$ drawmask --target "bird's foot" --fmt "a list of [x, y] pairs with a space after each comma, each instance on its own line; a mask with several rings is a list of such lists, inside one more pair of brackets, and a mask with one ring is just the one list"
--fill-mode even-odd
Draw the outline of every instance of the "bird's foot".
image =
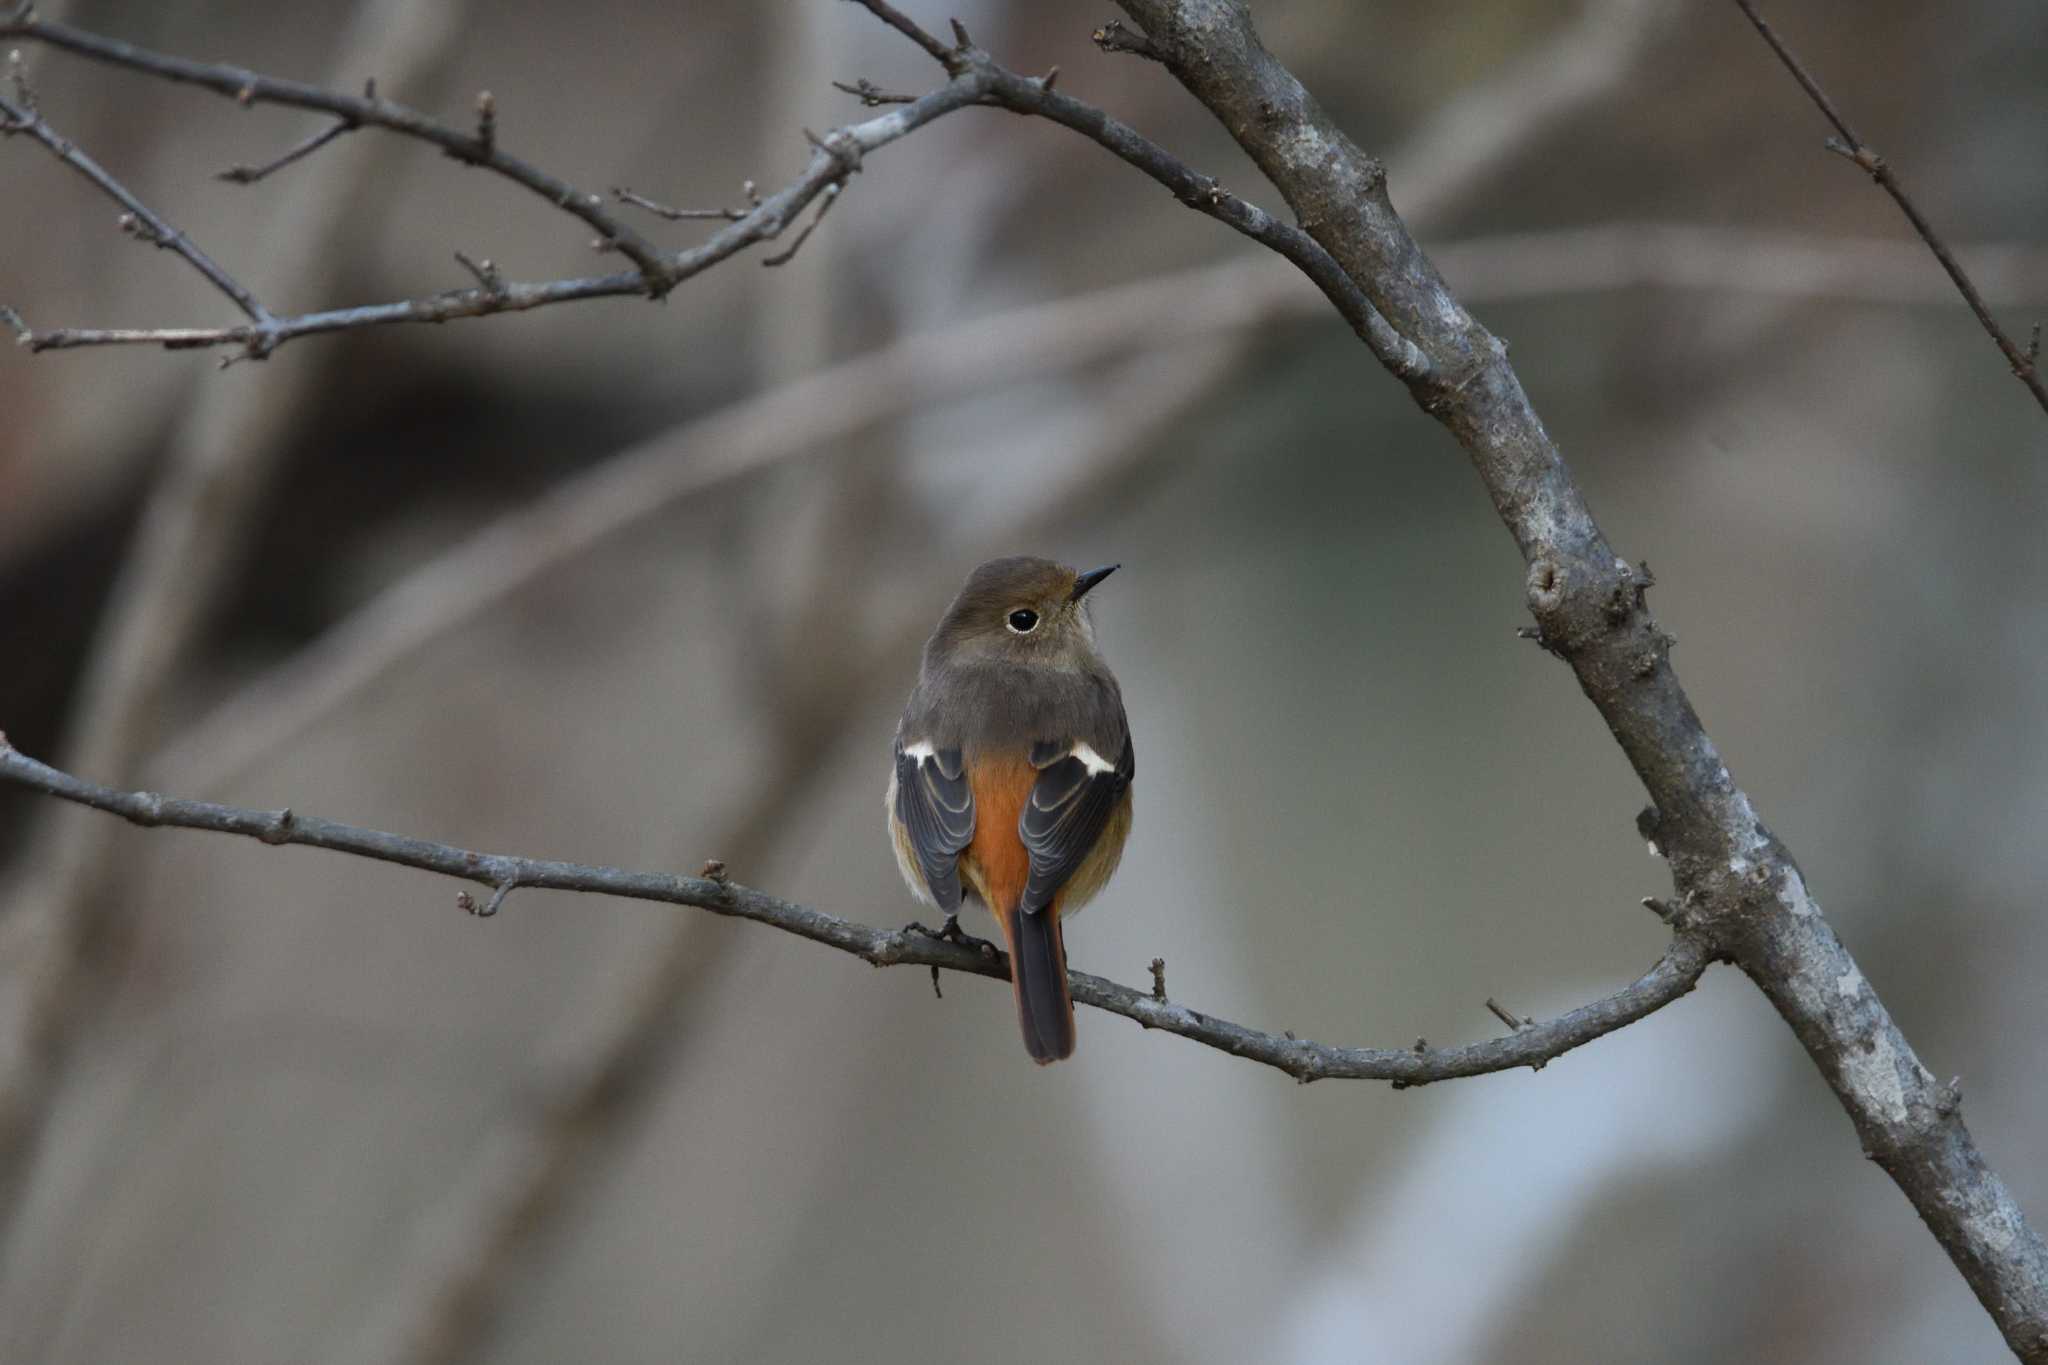
[[940, 929], [935, 930], [919, 922], [913, 922], [906, 927], [906, 932], [914, 932], [933, 939], [952, 943], [976, 951], [986, 958], [993, 958], [999, 955], [1000, 949], [994, 942], [966, 934], [961, 928], [956, 915], [948, 915]]

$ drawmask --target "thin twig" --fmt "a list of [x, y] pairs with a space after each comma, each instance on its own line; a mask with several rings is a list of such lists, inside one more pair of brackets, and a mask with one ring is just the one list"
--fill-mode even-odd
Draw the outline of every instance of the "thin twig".
[[1113, 18], [1095, 29], [1090, 38], [1103, 52], [1134, 55], [1155, 61], [1163, 60], [1146, 35]]
[[[251, 331], [259, 333], [275, 321], [255, 296], [185, 235], [152, 210], [80, 148], [54, 130], [31, 102], [15, 103], [0, 96], [0, 135], [28, 135], [123, 208], [122, 226], [138, 238], [177, 254], [226, 296], [256, 325]], [[31, 349], [42, 349], [31, 341]]]
[[1102, 110], [1055, 91], [1051, 81], [1012, 73], [964, 40], [950, 47], [880, 0], [861, 0], [868, 9], [915, 40], [945, 66], [952, 79], [938, 89], [875, 119], [812, 139], [817, 149], [802, 176], [698, 247], [665, 258], [601, 208], [602, 201], [503, 153], [481, 134], [462, 133], [382, 97], [364, 98], [151, 52], [64, 25], [18, 17], [0, 22], [0, 36], [43, 41], [90, 58], [215, 90], [248, 102], [268, 102], [318, 110], [427, 141], [465, 162], [482, 165], [521, 183], [590, 223], [634, 262], [639, 274], [507, 286], [502, 294], [465, 291], [271, 321], [259, 328], [57, 329], [31, 332], [32, 351], [94, 345], [155, 344], [178, 348], [235, 344], [267, 351], [301, 335], [397, 322], [438, 322], [579, 299], [637, 292], [664, 294], [684, 280], [758, 242], [774, 239], [814, 200], [857, 170], [862, 156], [947, 113], [982, 103], [1044, 117], [1079, 131], [1169, 189], [1182, 203], [1218, 220], [1292, 261], [1311, 279], [1386, 365], [1413, 381], [1423, 378], [1429, 366], [1419, 351], [1386, 322], [1313, 237], [1221, 187]]
[[[755, 921], [860, 957], [876, 966], [913, 965], [1008, 980], [1008, 961], [913, 931], [875, 929], [732, 882], [475, 851], [291, 812], [256, 810], [103, 787], [59, 771], [16, 751], [0, 737], [0, 780], [103, 811], [145, 827], [173, 827], [246, 836], [270, 845], [295, 844], [413, 867], [494, 888], [489, 914], [511, 887], [585, 892], [695, 907], [726, 916]], [[1428, 1050], [1337, 1047], [1263, 1033], [1098, 977], [1070, 972], [1073, 998], [1082, 1003], [1285, 1072], [1298, 1080], [1357, 1079], [1397, 1082], [1404, 1087], [1536, 1066], [1634, 1022], [1690, 992], [1713, 956], [1701, 943], [1681, 933], [1649, 972], [1621, 990], [1541, 1024], [1531, 1024], [1484, 1043]]]
[[1532, 1026], [1533, 1021], [1521, 1018], [1502, 1006], [1490, 996], [1485, 1002], [1485, 1007], [1514, 1033]]
[[851, 84], [835, 80], [829, 83], [836, 89], [859, 98], [864, 107], [878, 107], [884, 105], [914, 102], [915, 96], [885, 90], [864, 78], [859, 78]]
[[216, 174], [216, 178], [226, 182], [244, 185], [253, 184], [296, 162], [309, 156], [331, 142], [357, 129], [361, 125], [350, 118], [344, 118], [313, 134], [269, 161], [256, 165], [238, 164]]
[[1862, 168], [1896, 203], [1954, 283], [1975, 316], [2009, 362], [2013, 373], [2030, 391], [2043, 411], [2048, 413], [2048, 388], [2039, 372], [2035, 356], [2015, 343], [2000, 325], [1965, 270], [1904, 189], [1887, 161], [1857, 135], [1840, 110], [1759, 12], [1752, 0], [1735, 0], [1737, 4], [1789, 72], [1840, 135], [1840, 141], [1829, 140], [1828, 148]]
[[616, 200], [653, 213], [669, 221], [704, 220], [720, 220], [736, 222], [746, 217], [748, 210], [738, 210], [725, 208], [703, 209], [677, 208], [656, 201], [624, 188], [614, 187], [611, 192]]
[[495, 146], [493, 119], [480, 112], [478, 132], [473, 133], [441, 123], [405, 105], [376, 95], [356, 96], [241, 69], [154, 52], [126, 42], [19, 12], [0, 22], [0, 38], [41, 42], [89, 59], [212, 90], [243, 105], [269, 104], [308, 109], [427, 142], [462, 162], [483, 167], [518, 184], [590, 225], [622, 252], [641, 273], [647, 294], [660, 297], [678, 282], [671, 265], [658, 249], [604, 209], [603, 197], [588, 193]]
[[763, 267], [779, 267], [791, 261], [823, 220], [840, 196], [843, 186], [834, 185], [829, 187], [821, 198], [815, 214], [801, 230], [785, 251], [762, 258]]

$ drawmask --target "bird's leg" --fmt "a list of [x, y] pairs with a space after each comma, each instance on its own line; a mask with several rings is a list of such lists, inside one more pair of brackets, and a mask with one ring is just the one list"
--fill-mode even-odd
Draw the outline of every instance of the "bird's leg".
[[936, 940], [945, 941], [977, 951], [985, 957], [993, 958], [999, 955], [1000, 947], [991, 941], [966, 934], [959, 925], [957, 913], [948, 913], [942, 928], [935, 930], [919, 922], [913, 922], [906, 927], [906, 932], [915, 932]]

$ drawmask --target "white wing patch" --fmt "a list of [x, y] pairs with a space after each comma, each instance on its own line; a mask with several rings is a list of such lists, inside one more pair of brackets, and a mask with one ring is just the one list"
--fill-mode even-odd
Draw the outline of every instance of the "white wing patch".
[[1080, 760], [1091, 777], [1096, 775], [1114, 770], [1115, 765], [1105, 759], [1085, 742], [1077, 742], [1070, 751], [1071, 756]]
[[927, 740], [904, 746], [902, 751], [905, 756], [921, 762], [931, 759], [935, 756], [935, 750], [933, 744]]

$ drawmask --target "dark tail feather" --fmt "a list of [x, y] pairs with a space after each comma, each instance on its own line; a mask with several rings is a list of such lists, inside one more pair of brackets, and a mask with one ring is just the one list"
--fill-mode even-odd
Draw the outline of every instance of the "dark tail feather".
[[1030, 914], [1010, 910], [1003, 923], [1011, 950], [1013, 985], [1025, 1047], [1035, 1062], [1044, 1064], [1071, 1056], [1075, 1047], [1075, 1028], [1060, 922], [1054, 906]]

